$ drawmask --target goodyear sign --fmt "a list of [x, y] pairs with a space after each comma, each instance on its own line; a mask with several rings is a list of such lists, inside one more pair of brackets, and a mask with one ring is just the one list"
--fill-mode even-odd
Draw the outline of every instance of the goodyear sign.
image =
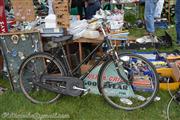
[[[102, 78], [104, 82], [103, 81], [104, 85], [105, 91], [108, 96], [112, 96], [129, 97], [134, 96], [133, 90], [132, 90], [131, 86], [128, 85], [124, 83], [122, 79], [118, 76], [117, 72], [116, 72], [114, 64], [110, 64], [104, 72]], [[102, 65], [100, 65], [97, 67], [85, 78], [84, 83], [86, 88], [90, 88], [91, 89], [91, 93], [98, 94], [99, 94], [99, 91], [97, 85], [98, 74], [100, 69]], [[126, 76], [124, 71], [123, 68], [120, 68], [120, 72], [124, 74], [124, 76]]]

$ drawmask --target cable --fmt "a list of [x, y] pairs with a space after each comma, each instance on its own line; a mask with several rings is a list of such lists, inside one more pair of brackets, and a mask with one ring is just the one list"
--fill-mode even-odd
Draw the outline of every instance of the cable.
[[175, 99], [175, 97], [170, 90], [170, 82], [169, 84], [170, 78], [168, 78], [167, 83], [168, 89], [169, 95], [170, 93], [171, 98]]
[[170, 94], [171, 98], [168, 104], [166, 114], [167, 112], [167, 119], [170, 120], [170, 116], [169, 111], [171, 104], [173, 100], [174, 98], [175, 100], [175, 94], [174, 96], [170, 90], [170, 81], [169, 83], [170, 79], [169, 77], [167, 81], [168, 90], [169, 94]]
[[170, 100], [168, 104], [166, 114], [167, 112], [167, 119], [170, 120], [171, 120], [170, 117], [169, 110], [172, 102], [175, 96], [175, 94]]
[[170, 114], [169, 113], [171, 104], [173, 100], [176, 101], [176, 92], [174, 96], [170, 90], [170, 82], [169, 84], [170, 79], [170, 77], [167, 81], [168, 90], [171, 97], [171, 98], [168, 104], [166, 112], [167, 114], [167, 119], [170, 120], [172, 120], [170, 118]]
[[171, 98], [168, 104], [167, 109], [166, 111], [168, 120], [170, 120], [170, 117], [169, 112], [170, 106], [175, 96], [174, 94], [174, 97], [170, 90], [170, 82], [169, 84], [170, 78], [168, 78], [167, 83], [168, 91], [171, 97]]

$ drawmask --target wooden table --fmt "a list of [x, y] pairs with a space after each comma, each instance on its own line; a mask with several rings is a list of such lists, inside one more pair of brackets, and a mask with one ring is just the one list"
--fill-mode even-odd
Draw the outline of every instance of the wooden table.
[[[98, 37], [100, 38], [95, 39], [81, 38], [80, 38], [76, 40], [74, 40], [74, 43], [78, 43], [79, 51], [79, 55], [80, 61], [81, 63], [83, 59], [83, 55], [82, 44], [85, 43], [92, 43], [97, 44], [102, 42], [104, 38], [103, 36]], [[127, 42], [135, 41], [137, 39], [135, 37], [129, 36], [128, 37], [128, 41]], [[113, 41], [114, 45], [117, 45], [122, 41], [118, 40], [113, 40], [114, 42]]]
[[94, 39], [84, 38], [80, 38], [76, 40], [73, 41], [76, 43], [78, 43], [79, 49], [79, 54], [80, 62], [82, 62], [83, 58], [83, 54], [82, 50], [83, 52], [82, 48], [82, 44], [85, 43], [93, 43], [97, 44], [102, 42], [104, 38], [103, 36], [98, 37], [100, 38]]

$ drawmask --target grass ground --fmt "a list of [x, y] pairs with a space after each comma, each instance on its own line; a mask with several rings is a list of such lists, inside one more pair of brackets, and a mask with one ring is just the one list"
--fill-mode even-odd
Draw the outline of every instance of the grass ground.
[[[17, 115], [27, 115], [25, 116], [31, 115], [31, 117], [34, 117], [27, 120], [59, 120], [59, 118], [57, 119], [51, 119], [49, 118], [45, 119], [41, 119], [41, 117], [45, 117], [45, 115], [51, 116], [55, 116], [58, 115], [61, 117], [66, 117], [61, 119], [78, 120], [165, 120], [166, 118], [166, 108], [170, 97], [167, 91], [159, 91], [158, 96], [160, 96], [162, 100], [154, 102], [146, 108], [133, 111], [127, 111], [114, 109], [105, 102], [102, 96], [100, 96], [89, 94], [85, 96], [81, 97], [72, 97], [64, 96], [59, 100], [55, 103], [48, 105], [39, 105], [33, 104], [25, 98], [23, 94], [21, 93], [17, 93], [13, 92], [9, 90], [0, 96], [0, 120], [25, 120], [23, 119], [7, 118], [7, 116], [9, 117]], [[173, 102], [173, 103], [170, 110], [172, 120], [179, 120], [180, 116], [180, 112], [179, 105]]]
[[[0, 83], [5, 86], [9, 88], [9, 90], [0, 96], [0, 120], [21, 120], [20, 118], [7, 118], [8, 115], [8, 117], [20, 115], [26, 115], [26, 117], [30, 114], [32, 118], [28, 119], [29, 120], [58, 120], [61, 118], [54, 119], [46, 118], [48, 119], [44, 119], [41, 117], [46, 117], [46, 115], [51, 116], [55, 116], [60, 115], [58, 116], [63, 118], [61, 119], [80, 120], [164, 120], [167, 118], [166, 115], [166, 110], [168, 102], [170, 98], [170, 97], [167, 91], [159, 91], [158, 96], [160, 96], [162, 100], [154, 102], [146, 108], [133, 111], [129, 111], [119, 110], [113, 108], [106, 103], [101, 96], [100, 96], [89, 94], [85, 96], [81, 97], [69, 97], [65, 96], [55, 103], [54, 104], [46, 105], [36, 105], [27, 100], [22, 93], [16, 93], [11, 91], [7, 80], [1, 80]], [[171, 116], [172, 120], [179, 120], [180, 116], [180, 108], [174, 101], [170, 109]], [[134, 29], [130, 31], [130, 32], [132, 36], [139, 37], [143, 36], [143, 35], [145, 31], [141, 29]], [[173, 26], [172, 28], [167, 30], [173, 38], [174, 41], [176, 37], [175, 34], [175, 29]], [[163, 35], [164, 31], [162, 30], [158, 30], [157, 33], [158, 36]], [[178, 49], [178, 48], [174, 43], [174, 46], [166, 51], [170, 51], [174, 49]], [[166, 49], [160, 49], [163, 51]], [[28, 118], [26, 118], [22, 119], [23, 120]]]

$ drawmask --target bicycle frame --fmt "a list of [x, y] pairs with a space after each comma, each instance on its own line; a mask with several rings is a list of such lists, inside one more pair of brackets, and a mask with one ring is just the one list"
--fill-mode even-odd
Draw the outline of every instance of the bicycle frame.
[[[63, 60], [68, 73], [68, 76], [74, 76], [75, 72], [78, 70], [80, 70], [80, 68], [84, 63], [88, 61], [93, 54], [96, 53], [96, 52], [98, 49], [99, 48], [103, 45], [103, 43], [107, 44], [108, 48], [107, 52], [100, 58], [102, 59], [97, 60], [93, 66], [85, 73], [80, 78], [81, 80], [85, 79], [88, 75], [101, 61], [108, 56], [109, 56], [113, 59], [115, 66], [116, 69], [118, 74], [123, 80], [126, 84], [129, 84], [129, 81], [121, 75], [120, 71], [118, 67], [120, 62], [118, 61], [121, 61], [118, 54], [113, 45], [111, 40], [109, 40], [107, 35], [104, 29], [103, 24], [102, 22], [100, 25], [100, 27], [104, 36], [104, 40], [96, 46], [92, 52], [74, 69], [72, 71], [70, 65], [68, 61], [67, 55], [64, 48], [62, 43], [60, 41], [60, 46], [63, 52]], [[121, 65], [123, 64], [120, 64], [120, 66]], [[56, 53], [55, 54], [56, 56]]]
[[[80, 63], [72, 72], [73, 73], [74, 73], [78, 70], [79, 70], [82, 65], [89, 60], [94, 53], [96, 53], [96, 52], [102, 45], [102, 44], [106, 42], [106, 40], [104, 40], [97, 46], [96, 46], [94, 50]], [[86, 78], [89, 73], [102, 61], [107, 55], [105, 53], [104, 55], [99, 58], [101, 59], [98, 59], [92, 67], [86, 72], [85, 73], [82, 77], [81, 75], [81, 78], [82, 80]]]
[[[98, 44], [90, 54], [75, 68], [72, 70], [71, 71], [70, 65], [68, 61], [68, 59], [66, 53], [62, 44], [61, 42], [61, 48], [63, 52], [63, 58], [65, 65], [66, 68], [68, 72], [69, 77], [70, 76], [74, 76], [74, 75], [78, 69], [79, 71], [80, 69], [80, 68], [84, 63], [88, 61], [93, 54], [96, 53], [96, 52], [98, 49], [99, 48], [103, 45], [103, 43], [107, 44], [109, 49], [107, 51], [102, 57], [101, 55], [101, 58], [95, 62], [95, 64], [86, 72], [79, 78], [82, 80], [84, 80], [89, 74], [100, 62], [104, 60], [104, 58], [110, 58], [110, 56], [113, 60], [116, 68], [118, 68], [120, 59], [117, 52], [115, 51], [115, 47], [113, 47], [112, 42], [108, 39], [107, 35], [102, 42]], [[121, 75], [120, 70], [118, 69], [116, 69], [118, 74], [122, 79], [123, 77], [123, 81], [128, 84], [129, 84], [129, 81]]]
[[[97, 45], [89, 55], [85, 57], [81, 63], [72, 70], [71, 70], [68, 60], [66, 56], [65, 50], [64, 49], [62, 45], [63, 53], [64, 57], [63, 58], [64, 62], [66, 65], [65, 64], [67, 71], [68, 69], [68, 73], [73, 76], [76, 72], [76, 71], [80, 70], [80, 68], [85, 62], [89, 61], [92, 55], [95, 54], [98, 49], [102, 47], [101, 46], [104, 44], [102, 43], [106, 43], [108, 39], [105, 37], [103, 41]], [[84, 74], [84, 75], [80, 77], [82, 80], [85, 79], [92, 70], [105, 58], [109, 55], [107, 54], [103, 54], [105, 55], [101, 56], [101, 58], [95, 62], [95, 64], [85, 73]]]
[[118, 70], [119, 62], [120, 61], [121, 61], [116, 50], [115, 51], [115, 47], [113, 45], [111, 40], [109, 40], [107, 35], [103, 27], [103, 25], [101, 22], [100, 27], [104, 36], [104, 40], [96, 46], [92, 52], [85, 58], [84, 59], [75, 69], [71, 70], [70, 64], [69, 64], [66, 52], [65, 51], [62, 43], [60, 41], [60, 45], [63, 52], [63, 60], [69, 76], [73, 76], [77, 70], [80, 70], [80, 68], [84, 63], [88, 61], [93, 54], [96, 53], [96, 52], [98, 49], [99, 48], [103, 45], [103, 43], [107, 44], [108, 48], [107, 52], [102, 57], [101, 55], [101, 59], [97, 60], [93, 66], [85, 73], [80, 78], [81, 80], [85, 79], [92, 70], [105, 58], [109, 56], [113, 59], [118, 75], [122, 78], [125, 83], [129, 84], [129, 81], [121, 75], [119, 68]]

